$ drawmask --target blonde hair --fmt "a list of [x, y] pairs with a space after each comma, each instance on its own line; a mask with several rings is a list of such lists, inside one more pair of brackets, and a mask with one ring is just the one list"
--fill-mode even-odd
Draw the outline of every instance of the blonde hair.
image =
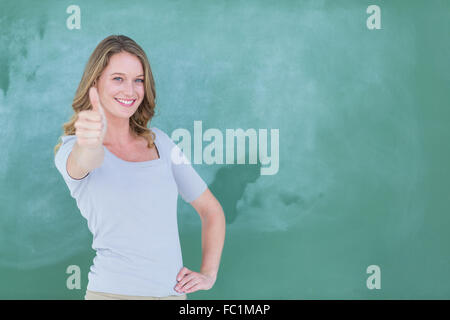
[[[147, 140], [149, 149], [154, 146], [155, 135], [147, 126], [148, 122], [152, 119], [155, 113], [156, 93], [154, 80], [149, 62], [144, 51], [137, 43], [127, 36], [121, 35], [111, 35], [100, 42], [91, 55], [87, 63], [82, 77], [72, 103], [74, 113], [68, 122], [63, 124], [63, 129], [64, 133], [59, 139], [63, 136], [76, 134], [74, 125], [78, 118], [78, 112], [85, 110], [91, 110], [92, 106], [89, 99], [89, 89], [100, 76], [108, 64], [112, 55], [125, 51], [134, 55], [141, 61], [144, 71], [144, 82], [145, 94], [142, 102], [136, 111], [129, 119], [129, 123], [132, 134], [143, 137]], [[59, 142], [54, 148], [54, 154], [56, 154], [62, 142]]]

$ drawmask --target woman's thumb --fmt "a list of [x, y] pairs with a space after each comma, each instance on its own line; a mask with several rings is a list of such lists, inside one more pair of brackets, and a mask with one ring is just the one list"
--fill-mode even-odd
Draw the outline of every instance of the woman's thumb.
[[100, 107], [101, 109], [99, 98], [97, 89], [95, 87], [91, 87], [89, 90], [89, 95], [90, 101], [94, 111], [100, 112]]
[[106, 117], [104, 113], [103, 109], [100, 102], [98, 92], [96, 87], [91, 87], [89, 90], [89, 95], [90, 101], [92, 105], [93, 110], [98, 112], [101, 114], [103, 123], [103, 135], [106, 131], [107, 124], [106, 120]]

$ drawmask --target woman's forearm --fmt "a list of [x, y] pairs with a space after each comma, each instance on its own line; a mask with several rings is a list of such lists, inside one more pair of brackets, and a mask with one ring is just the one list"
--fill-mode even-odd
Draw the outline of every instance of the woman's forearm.
[[224, 213], [222, 208], [216, 208], [214, 212], [210, 212], [202, 221], [202, 256], [201, 273], [210, 275], [216, 278], [218, 271], [225, 238], [225, 231], [226, 225]]
[[67, 166], [68, 173], [73, 177], [78, 178], [85, 176], [89, 172], [98, 167], [102, 164], [104, 157], [104, 150], [102, 145], [97, 148], [87, 148], [79, 146], [77, 141], [77, 143], [75, 143], [71, 153], [69, 156]]

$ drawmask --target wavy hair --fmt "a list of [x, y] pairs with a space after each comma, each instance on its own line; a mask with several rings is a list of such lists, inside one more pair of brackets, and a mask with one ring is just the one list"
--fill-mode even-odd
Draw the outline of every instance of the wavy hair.
[[[144, 70], [144, 85], [145, 91], [144, 98], [136, 111], [129, 119], [129, 123], [132, 134], [143, 137], [148, 141], [148, 148], [152, 148], [154, 144], [155, 134], [146, 126], [155, 114], [156, 94], [154, 80], [149, 62], [144, 51], [135, 41], [128, 37], [123, 35], [111, 35], [100, 42], [91, 55], [87, 63], [73, 101], [72, 106], [74, 113], [68, 122], [63, 124], [63, 134], [59, 139], [60, 141], [62, 136], [75, 134], [75, 127], [74, 125], [78, 118], [78, 112], [85, 110], [91, 110], [92, 108], [89, 97], [89, 89], [100, 76], [108, 64], [112, 55], [125, 51], [134, 55], [140, 60]], [[61, 141], [53, 148], [55, 156], [62, 142]]]

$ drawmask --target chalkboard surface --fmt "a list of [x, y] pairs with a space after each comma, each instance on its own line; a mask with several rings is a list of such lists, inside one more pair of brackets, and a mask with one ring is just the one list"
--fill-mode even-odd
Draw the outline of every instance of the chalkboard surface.
[[[147, 53], [156, 82], [157, 114], [150, 123], [171, 135], [184, 130], [190, 132], [193, 165], [222, 205], [227, 219], [227, 234], [217, 281], [211, 290], [192, 293], [188, 299], [450, 299], [450, 169], [450, 89], [450, 1], [319, 1], [78, 1], [1, 1], [0, 20], [0, 229], [0, 299], [83, 299], [87, 283], [87, 275], [95, 253], [91, 248], [92, 236], [53, 161], [53, 149], [62, 133], [62, 125], [73, 114], [71, 103], [89, 55], [100, 41], [111, 34], [124, 34], [137, 41]], [[184, 265], [198, 271], [201, 261], [201, 222], [193, 207], [178, 198], [178, 218]], [[265, 142], [271, 165], [259, 154], [253, 162], [249, 138], [244, 151], [225, 148], [228, 129], [255, 133], [259, 153]], [[194, 163], [194, 154], [204, 156], [210, 142], [194, 130], [200, 128], [223, 138], [223, 162], [207, 163], [206, 158]], [[81, 273], [81, 289], [68, 289], [68, 266], [78, 266]]]

